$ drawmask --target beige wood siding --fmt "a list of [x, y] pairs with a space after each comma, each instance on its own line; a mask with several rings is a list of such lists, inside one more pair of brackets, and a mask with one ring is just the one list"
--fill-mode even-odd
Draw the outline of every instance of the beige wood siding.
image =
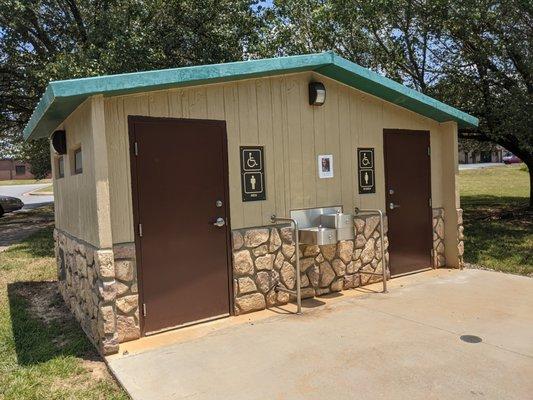
[[[66, 131], [68, 152], [64, 156], [64, 177], [58, 179], [57, 162], [57, 156], [51, 148], [55, 210], [55, 222], [57, 228], [93, 245], [99, 248], [108, 248], [112, 246], [108, 177], [106, 133], [103, 96], [96, 96], [89, 99], [82, 104], [67, 118], [60, 128]], [[82, 154], [82, 173], [74, 174], [74, 150], [81, 148]]]
[[[94, 163], [94, 156], [92, 138], [92, 123], [91, 119], [92, 101], [88, 100], [81, 105], [66, 119], [61, 128], [66, 130], [68, 151], [64, 158], [64, 177], [58, 179], [57, 166], [54, 152], [52, 152], [53, 177], [55, 209], [55, 219], [56, 227], [76, 237], [96, 246], [98, 245], [97, 205], [95, 192]], [[73, 151], [81, 145], [82, 153], [83, 173], [74, 175], [73, 158]]]
[[[441, 141], [440, 135], [450, 129], [444, 125], [314, 73], [297, 74], [186, 88], [167, 90], [105, 99], [105, 122], [108, 147], [109, 178], [113, 243], [134, 241], [132, 210], [127, 115], [226, 120], [227, 126], [229, 159], [231, 224], [233, 229], [269, 224], [270, 214], [287, 215], [291, 209], [342, 204], [348, 212], [356, 205], [363, 208], [384, 208], [383, 128], [426, 130], [431, 131], [433, 207], [443, 206], [443, 192], [442, 153], [457, 151], [443, 146], [450, 141]], [[239, 149], [240, 145], [265, 145], [265, 157], [267, 201], [242, 203], [241, 196]], [[356, 147], [374, 147], [376, 151], [376, 194], [358, 195]], [[314, 79], [326, 84], [327, 96], [324, 106], [314, 107], [308, 105], [308, 82]], [[318, 154], [333, 154], [334, 179], [318, 179], [317, 158]], [[174, 179], [170, 170], [167, 179]], [[410, 152], [405, 149], [407, 158]]]

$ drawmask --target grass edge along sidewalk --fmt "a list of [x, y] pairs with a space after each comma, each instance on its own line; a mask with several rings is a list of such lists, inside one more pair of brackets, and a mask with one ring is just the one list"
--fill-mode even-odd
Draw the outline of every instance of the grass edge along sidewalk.
[[34, 399], [125, 399], [129, 398], [111, 377], [104, 362], [88, 340], [66, 307], [57, 290], [56, 266], [53, 254], [52, 228], [46, 228], [36, 233], [0, 254], [0, 398], [5, 400]]
[[51, 179], [44, 179], [40, 180], [32, 179], [22, 179], [18, 180], [0, 180], [0, 186], [5, 186], [24, 185], [45, 184], [49, 184], [53, 183]]

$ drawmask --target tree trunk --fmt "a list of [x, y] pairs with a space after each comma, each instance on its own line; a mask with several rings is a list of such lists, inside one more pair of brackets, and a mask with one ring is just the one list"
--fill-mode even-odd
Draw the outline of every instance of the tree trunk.
[[530, 192], [529, 203], [529, 209], [533, 211], [533, 155], [527, 154], [526, 157], [521, 158], [522, 160], [526, 165], [528, 169], [529, 175], [530, 189], [529, 194]]
[[533, 162], [531, 159], [530, 162], [526, 164], [528, 168], [529, 172], [530, 184], [530, 189], [529, 208], [531, 210], [533, 210]]
[[533, 160], [530, 160], [529, 163], [526, 163], [527, 167], [529, 170], [529, 209], [533, 211]]

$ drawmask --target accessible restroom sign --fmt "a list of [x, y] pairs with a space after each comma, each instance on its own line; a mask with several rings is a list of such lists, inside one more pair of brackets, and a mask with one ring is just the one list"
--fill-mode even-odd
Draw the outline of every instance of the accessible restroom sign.
[[240, 153], [241, 176], [242, 196], [242, 201], [244, 202], [266, 200], [264, 165], [264, 153], [263, 146], [240, 146]]
[[375, 193], [375, 171], [374, 152], [374, 148], [357, 148], [358, 160], [358, 172], [359, 194]]

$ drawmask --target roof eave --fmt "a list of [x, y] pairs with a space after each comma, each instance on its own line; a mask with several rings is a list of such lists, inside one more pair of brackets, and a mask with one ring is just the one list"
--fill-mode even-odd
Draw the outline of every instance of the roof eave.
[[[102, 93], [106, 96], [111, 96], [165, 89], [173, 87], [191, 86], [224, 82], [312, 70], [331, 63], [333, 55], [330, 51], [325, 53], [246, 61], [152, 71], [58, 81], [50, 83], [24, 130], [24, 139], [29, 140], [49, 136], [53, 130], [63, 122], [65, 118], [90, 96]], [[45, 114], [49, 117], [42, 121]]]
[[371, 94], [397, 105], [440, 122], [444, 122], [453, 121], [457, 122], [459, 127], [478, 127], [479, 119], [448, 105], [417, 91], [367, 69], [336, 55], [333, 55], [333, 64], [319, 68], [318, 72], [355, 88]]
[[477, 118], [360, 66], [330, 52], [324, 53], [255, 60], [221, 64], [187, 67], [164, 70], [152, 71], [51, 82], [48, 86], [24, 130], [24, 139], [29, 140], [49, 136], [80, 104], [92, 95], [100, 94], [111, 96], [177, 87], [209, 84], [305, 71], [314, 71], [422, 115], [440, 122], [454, 121], [462, 128], [477, 127], [479, 122]]

